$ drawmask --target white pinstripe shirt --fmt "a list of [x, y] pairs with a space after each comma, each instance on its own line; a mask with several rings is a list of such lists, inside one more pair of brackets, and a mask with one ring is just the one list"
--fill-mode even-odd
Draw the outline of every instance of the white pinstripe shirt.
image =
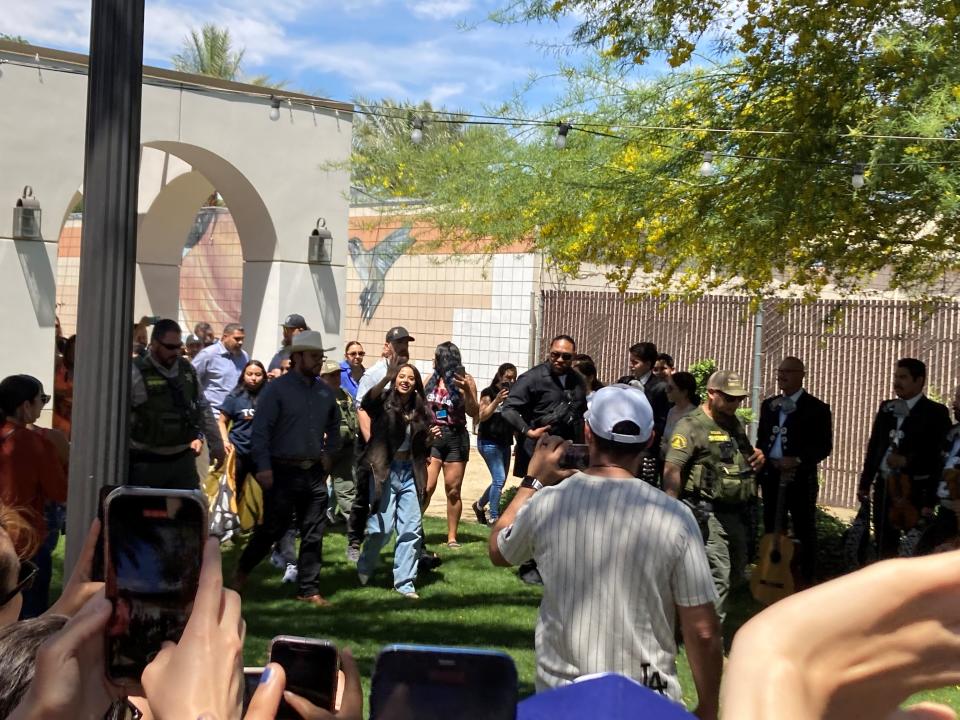
[[700, 531], [689, 508], [639, 479], [608, 478], [577, 473], [558, 485], [538, 491], [520, 510], [513, 525], [499, 534], [498, 545], [502, 556], [515, 566], [533, 557], [545, 584], [536, 630], [537, 690], [560, 686], [589, 673], [614, 672], [629, 676], [679, 702], [681, 693], [676, 671], [675, 606], [691, 607], [717, 601]]

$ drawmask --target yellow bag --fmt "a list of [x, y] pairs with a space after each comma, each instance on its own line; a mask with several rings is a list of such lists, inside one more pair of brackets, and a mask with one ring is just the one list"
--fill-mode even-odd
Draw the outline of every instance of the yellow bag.
[[260, 485], [253, 476], [248, 475], [243, 484], [243, 490], [238, 500], [238, 512], [241, 532], [248, 532], [263, 523], [263, 493]]

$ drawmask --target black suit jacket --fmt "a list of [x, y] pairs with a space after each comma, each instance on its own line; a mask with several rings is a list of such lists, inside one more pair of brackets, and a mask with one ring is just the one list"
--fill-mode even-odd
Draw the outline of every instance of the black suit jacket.
[[[915, 487], [915, 494], [924, 507], [935, 506], [935, 490], [942, 468], [942, 457], [941, 450], [946, 434], [951, 428], [949, 412], [945, 406], [922, 396], [904, 419], [901, 428], [903, 434], [898, 452], [906, 457], [906, 465], [902, 470], [913, 479], [920, 477], [919, 487]], [[891, 442], [891, 433], [896, 430], [896, 417], [889, 409], [891, 401], [884, 401], [876, 414], [871, 432], [858, 489], [862, 493], [868, 492], [879, 472], [882, 461]]]
[[[796, 479], [817, 480], [817, 465], [830, 455], [833, 447], [832, 426], [832, 413], [829, 405], [804, 390], [799, 397], [794, 411], [786, 415], [783, 425], [786, 429], [781, 441], [783, 456], [799, 458], [800, 462], [795, 474]], [[779, 395], [766, 398], [761, 405], [757, 435], [757, 447], [768, 457], [776, 438], [774, 428], [779, 425], [779, 410], [772, 406]], [[760, 473], [760, 479], [776, 476], [777, 471], [769, 461]]]

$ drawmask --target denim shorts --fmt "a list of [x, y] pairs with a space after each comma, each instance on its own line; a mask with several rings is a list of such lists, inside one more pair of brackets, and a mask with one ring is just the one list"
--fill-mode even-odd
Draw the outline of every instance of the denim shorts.
[[438, 425], [441, 430], [441, 437], [432, 444], [430, 452], [431, 458], [437, 458], [444, 462], [466, 462], [469, 458], [470, 445], [469, 434], [465, 426]]

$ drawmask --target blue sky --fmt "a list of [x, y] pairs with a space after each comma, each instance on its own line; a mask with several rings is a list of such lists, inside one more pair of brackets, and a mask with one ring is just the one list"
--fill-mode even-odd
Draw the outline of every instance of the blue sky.
[[[169, 67], [169, 58], [180, 49], [189, 28], [212, 22], [229, 28], [238, 46], [245, 48], [244, 70], [250, 75], [265, 74], [288, 81], [289, 87], [344, 101], [358, 96], [417, 101], [426, 99], [437, 105], [477, 112], [511, 98], [531, 75], [548, 76], [556, 70], [557, 58], [540, 46], [560, 43], [567, 37], [573, 23], [503, 26], [486, 21], [488, 14], [506, 0], [282, 0], [270, 4], [261, 0], [146, 0], [145, 63]], [[0, 0], [0, 32], [21, 36], [38, 45], [81, 52], [88, 50], [90, 0]], [[560, 83], [548, 79], [536, 83], [526, 97], [530, 106], [537, 107], [555, 97]]]

